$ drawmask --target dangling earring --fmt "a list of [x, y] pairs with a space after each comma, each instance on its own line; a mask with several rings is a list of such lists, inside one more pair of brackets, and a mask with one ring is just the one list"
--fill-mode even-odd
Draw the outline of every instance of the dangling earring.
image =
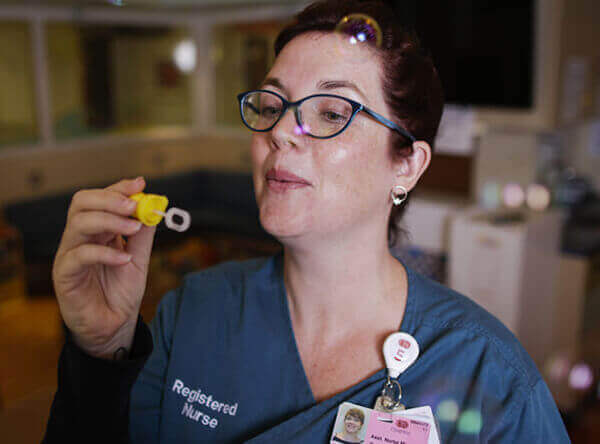
[[[405, 187], [401, 186], [402, 185], [397, 185], [396, 187], [395, 185], [391, 191], [391, 197], [393, 201], [394, 205], [399, 205], [406, 200], [408, 193], [408, 192]], [[397, 189], [401, 190], [403, 194], [402, 197], [398, 197], [398, 196], [399, 195], [395, 194]]]

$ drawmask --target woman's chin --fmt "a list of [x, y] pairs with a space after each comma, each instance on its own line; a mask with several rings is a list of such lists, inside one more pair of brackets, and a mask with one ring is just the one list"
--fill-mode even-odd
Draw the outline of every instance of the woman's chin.
[[261, 218], [261, 224], [265, 231], [274, 237], [281, 240], [296, 237], [302, 234], [302, 230], [288, 224], [284, 224], [271, 221], [263, 221]]
[[305, 221], [303, 221], [296, 215], [292, 217], [284, 217], [283, 215], [273, 214], [261, 211], [260, 216], [260, 222], [265, 231], [266, 231], [273, 236], [279, 239], [293, 238], [301, 235], [306, 232], [307, 225]]

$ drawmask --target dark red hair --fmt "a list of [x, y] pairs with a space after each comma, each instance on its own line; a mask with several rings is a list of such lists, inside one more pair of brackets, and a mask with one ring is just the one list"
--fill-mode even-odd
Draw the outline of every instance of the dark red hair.
[[[372, 0], [322, 0], [311, 4], [295, 16], [294, 20], [280, 32], [275, 43], [275, 55], [279, 54], [283, 47], [295, 37], [308, 32], [333, 32], [344, 16], [356, 13], [365, 14], [376, 20], [382, 30], [382, 42], [378, 48], [373, 46], [381, 55], [383, 92], [392, 120], [409, 130], [417, 139], [427, 141], [432, 148], [438, 128], [443, 106], [443, 89], [431, 57], [423, 49], [415, 32], [409, 28], [401, 25], [402, 20], [391, 2]], [[404, 203], [398, 206], [392, 206], [388, 224], [388, 240], [390, 247], [396, 242], [399, 232], [398, 223], [408, 202], [408, 198]], [[409, 156], [412, 152], [412, 147], [405, 138], [390, 130], [391, 157], [395, 158]]]

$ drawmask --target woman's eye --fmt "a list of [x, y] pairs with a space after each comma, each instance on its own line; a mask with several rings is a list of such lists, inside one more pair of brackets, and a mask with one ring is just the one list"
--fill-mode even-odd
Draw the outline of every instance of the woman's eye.
[[323, 117], [329, 121], [334, 122], [338, 122], [344, 120], [345, 120], [345, 116], [342, 115], [333, 111], [326, 111], [322, 113]]
[[280, 112], [280, 108], [272, 107], [263, 107], [260, 114], [266, 117], [271, 117], [275, 116]]

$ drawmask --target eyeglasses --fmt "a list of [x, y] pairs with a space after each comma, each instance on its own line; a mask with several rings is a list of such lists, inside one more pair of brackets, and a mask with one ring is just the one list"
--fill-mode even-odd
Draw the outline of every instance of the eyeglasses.
[[242, 93], [237, 96], [240, 106], [240, 112], [243, 123], [252, 131], [263, 132], [269, 131], [278, 123], [289, 108], [293, 108], [297, 124], [296, 135], [305, 134], [318, 139], [326, 139], [334, 137], [346, 130], [358, 112], [363, 111], [380, 123], [402, 135], [413, 143], [417, 140], [410, 132], [358, 102], [341, 96], [329, 94], [319, 94], [311, 95], [294, 102], [290, 102], [280, 95], [272, 91], [266, 90], [254, 90]]

